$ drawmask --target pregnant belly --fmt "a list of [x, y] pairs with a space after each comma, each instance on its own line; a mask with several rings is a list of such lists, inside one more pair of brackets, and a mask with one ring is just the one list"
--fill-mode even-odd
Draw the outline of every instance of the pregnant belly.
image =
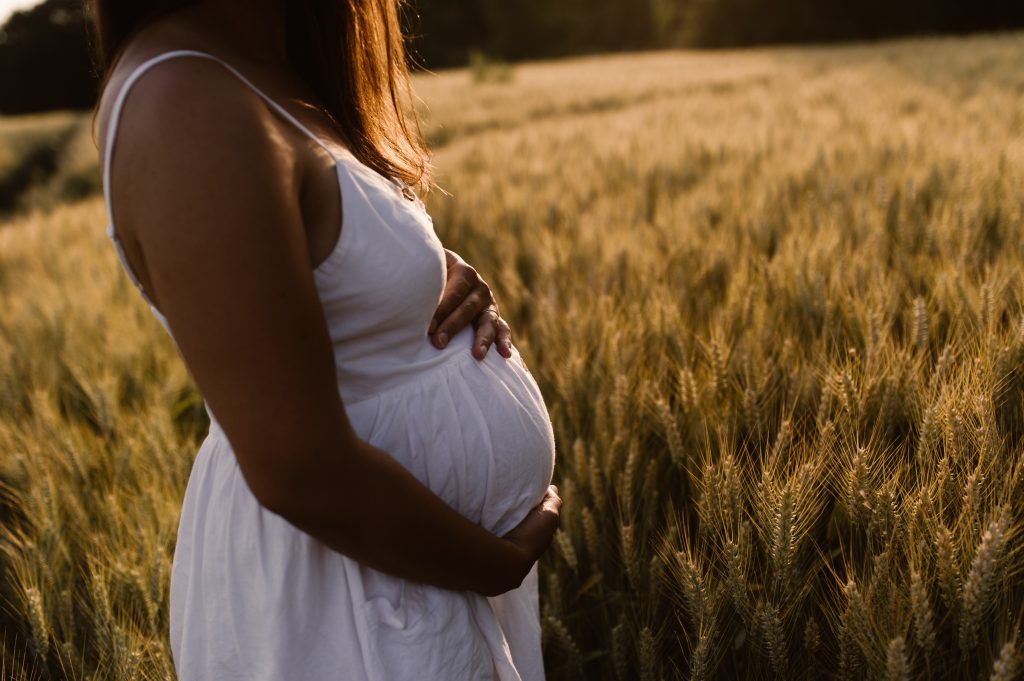
[[[539, 388], [514, 348], [512, 359], [504, 359], [493, 348], [483, 360], [476, 360], [460, 343], [444, 363], [434, 366], [397, 388], [385, 391], [375, 398], [345, 406], [358, 436], [389, 453], [455, 510], [499, 536], [514, 528], [542, 498], [552, 478], [555, 454], [551, 423]], [[454, 346], [461, 334], [451, 340]]]
[[[376, 668], [381, 679], [517, 679], [505, 657], [516, 652], [524, 628], [532, 638], [536, 632], [536, 573], [519, 588], [490, 600], [472, 592], [448, 590], [384, 574], [323, 547], [282, 518], [263, 509], [249, 491], [224, 436], [213, 434], [205, 443], [187, 490], [172, 576], [172, 644], [180, 661], [185, 653], [204, 663], [206, 654], [232, 655], [200, 645], [183, 648], [182, 637], [186, 626], [241, 632], [249, 642], [278, 641], [282, 647], [256, 646], [266, 659], [283, 659], [276, 650], [307, 645], [310, 636], [336, 636], [345, 665], [359, 655], [342, 646], [367, 641], [365, 665]], [[492, 350], [482, 362], [471, 357], [467, 342], [440, 362], [371, 398], [345, 403], [348, 415], [358, 435], [389, 453], [458, 512], [500, 537], [514, 527], [541, 500], [552, 476], [555, 453], [551, 425], [540, 391], [516, 352], [508, 361]], [[235, 579], [249, 585], [233, 607], [211, 610], [189, 579], [207, 579], [214, 587]], [[310, 671], [286, 678], [323, 678], [323, 668], [301, 667]], [[291, 606], [316, 602], [312, 609]], [[248, 517], [253, 523], [239, 530]], [[256, 666], [272, 669], [270, 662]], [[297, 619], [283, 620], [291, 612]]]

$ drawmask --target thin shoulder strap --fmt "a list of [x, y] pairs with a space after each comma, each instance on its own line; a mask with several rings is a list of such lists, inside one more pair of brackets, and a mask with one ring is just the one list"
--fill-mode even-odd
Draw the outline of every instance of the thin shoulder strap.
[[[182, 56], [192, 56], [210, 59], [219, 63], [235, 75], [278, 113], [304, 133], [325, 150], [334, 162], [339, 160], [328, 146], [281, 105], [267, 95], [236, 69], [219, 58], [208, 53], [196, 50], [180, 49], [162, 53], [138, 65], [127, 78], [121, 88], [114, 103], [108, 123], [103, 169], [103, 186], [109, 187], [111, 165], [116, 133], [122, 109], [127, 96], [135, 82], [149, 69], [159, 63], [172, 58]], [[112, 208], [109, 199], [107, 205], [109, 222], [113, 222]]]

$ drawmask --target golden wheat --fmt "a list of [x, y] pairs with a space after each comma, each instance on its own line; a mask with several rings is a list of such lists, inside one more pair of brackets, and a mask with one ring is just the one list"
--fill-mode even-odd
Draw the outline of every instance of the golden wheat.
[[[476, 82], [466, 70], [416, 77], [443, 189], [428, 200], [440, 237], [488, 277], [549, 406], [560, 453], [555, 478], [564, 501], [561, 531], [541, 564], [543, 638], [549, 679], [1012, 679], [1020, 676], [1024, 588], [1024, 200], [1024, 35], [1007, 34], [820, 48], [602, 56], [517, 66], [501, 81]], [[171, 679], [166, 592], [180, 500], [206, 415], [174, 348], [119, 268], [103, 230], [103, 206], [95, 200], [21, 216], [0, 227], [0, 672], [13, 678]]]

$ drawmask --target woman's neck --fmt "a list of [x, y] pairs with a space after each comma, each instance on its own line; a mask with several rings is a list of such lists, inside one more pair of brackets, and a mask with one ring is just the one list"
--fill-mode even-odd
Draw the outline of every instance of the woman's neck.
[[191, 20], [217, 38], [226, 48], [252, 62], [276, 67], [287, 66], [286, 0], [203, 0], [188, 11]]

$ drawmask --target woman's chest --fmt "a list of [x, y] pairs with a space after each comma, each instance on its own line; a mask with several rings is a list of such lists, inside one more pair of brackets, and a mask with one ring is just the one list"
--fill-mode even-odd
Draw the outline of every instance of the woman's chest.
[[446, 276], [445, 251], [433, 228], [432, 220], [420, 203], [405, 198], [399, 186], [352, 159], [342, 156], [335, 167], [337, 188], [340, 193], [341, 230], [333, 246], [313, 271], [335, 342], [351, 337], [405, 338], [418, 344], [422, 340], [442, 293]]

